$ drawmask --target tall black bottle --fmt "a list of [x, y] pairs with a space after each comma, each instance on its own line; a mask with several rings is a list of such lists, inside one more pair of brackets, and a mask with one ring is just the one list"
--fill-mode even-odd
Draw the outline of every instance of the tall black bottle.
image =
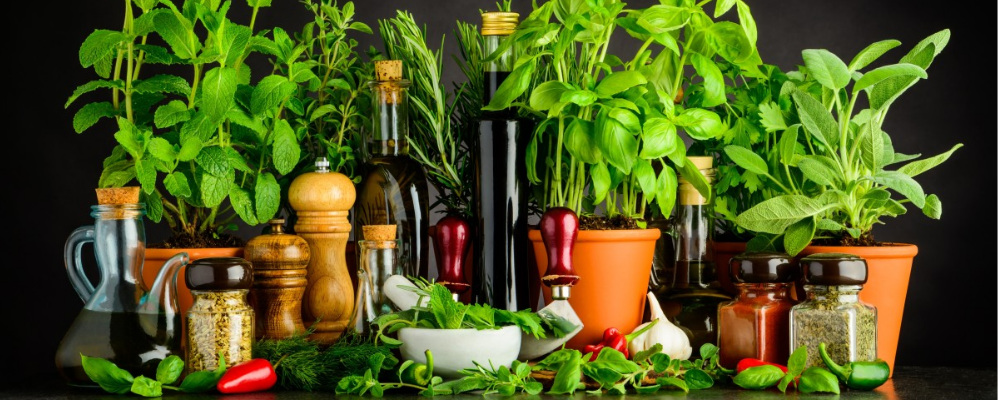
[[[518, 118], [516, 110], [509, 109], [500, 111], [484, 111], [478, 122], [478, 132], [472, 135], [475, 175], [475, 188], [474, 197], [477, 223], [474, 247], [478, 262], [473, 272], [473, 303], [488, 303], [495, 308], [514, 311], [529, 308], [529, 283], [527, 230], [528, 196], [529, 191], [525, 153], [533, 129], [531, 120]], [[505, 38], [512, 34], [518, 23], [518, 13], [489, 12], [483, 14], [482, 34], [485, 40], [484, 57], [494, 53]], [[514, 53], [508, 50], [484, 67], [484, 82], [483, 105], [488, 104], [505, 78], [509, 75], [514, 62]]]
[[406, 90], [410, 82], [402, 79], [402, 65], [400, 60], [375, 61], [376, 71], [375, 80], [368, 83], [373, 99], [372, 131], [365, 137], [365, 146], [370, 157], [364, 167], [365, 174], [358, 190], [355, 206], [355, 237], [361, 239], [363, 225], [397, 224], [397, 237], [401, 242], [399, 257], [399, 264], [404, 275], [429, 278], [428, 261], [429, 242], [428, 229], [429, 220], [428, 185], [425, 173], [421, 165], [409, 156], [408, 133], [408, 101]]

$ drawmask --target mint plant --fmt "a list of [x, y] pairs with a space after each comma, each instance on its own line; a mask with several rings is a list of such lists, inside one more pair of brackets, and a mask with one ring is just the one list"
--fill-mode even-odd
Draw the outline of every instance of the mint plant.
[[[252, 13], [248, 26], [239, 24], [227, 18], [232, 2], [187, 0], [179, 7], [169, 0], [137, 0], [126, 3], [124, 28], [120, 31], [98, 29], [88, 36], [79, 50], [81, 66], [94, 69], [100, 78], [78, 87], [65, 105], [70, 107], [80, 96], [96, 90], [110, 91], [111, 101], [92, 102], [81, 107], [74, 117], [74, 129], [80, 134], [103, 118], [116, 118], [118, 127], [115, 137], [118, 143], [104, 163], [99, 187], [117, 187], [138, 181], [149, 219], [155, 222], [166, 220], [175, 235], [166, 245], [174, 247], [232, 246], [223, 233], [236, 229], [236, 217], [251, 226], [268, 220], [278, 212], [282, 190], [278, 179], [294, 170], [301, 160], [300, 136], [287, 118], [285, 110], [301, 111], [292, 99], [302, 86], [316, 87], [321, 80], [312, 72], [313, 62], [300, 59], [307, 46], [292, 39], [285, 30], [254, 31], [258, 10], [270, 6], [270, 0], [247, 0]], [[254, 81], [245, 60], [254, 54], [265, 57], [276, 67], [272, 73]], [[147, 74], [146, 64], [160, 64], [167, 73]]]
[[[905, 204], [913, 204], [929, 217], [939, 219], [942, 211], [940, 199], [935, 194], [926, 194], [914, 177], [944, 162], [961, 144], [939, 155], [914, 161], [921, 156], [896, 153], [890, 137], [882, 128], [890, 107], [899, 96], [921, 79], [927, 78], [926, 70], [945, 47], [951, 34], [945, 29], [922, 40], [897, 63], [860, 72], [901, 42], [892, 39], [868, 45], [848, 64], [827, 50], [803, 50], [804, 67], [787, 75], [775, 102], [768, 100], [758, 104], [758, 119], [771, 138], [764, 145], [764, 158], [758, 152], [736, 144], [726, 145], [722, 151], [738, 166], [769, 187], [773, 195], [736, 216], [734, 223], [758, 235], [748, 243], [748, 250], [781, 249], [794, 256], [815, 239], [825, 239], [843, 245], [873, 245], [872, 228], [884, 218], [897, 216], [907, 212]], [[855, 112], [855, 107], [863, 94], [869, 107]], [[887, 168], [903, 162], [909, 162], [894, 170]], [[893, 199], [893, 192], [901, 195], [902, 199]]]

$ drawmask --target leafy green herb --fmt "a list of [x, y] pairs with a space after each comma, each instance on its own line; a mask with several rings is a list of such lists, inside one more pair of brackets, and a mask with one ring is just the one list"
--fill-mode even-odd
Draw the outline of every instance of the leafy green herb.
[[169, 385], [177, 381], [184, 369], [184, 361], [179, 357], [175, 355], [171, 355], [159, 363], [156, 373], [156, 380], [162, 384]]
[[785, 375], [778, 384], [779, 391], [785, 392], [787, 387], [801, 375], [806, 367], [806, 363], [808, 359], [807, 346], [799, 346], [790, 356], [787, 365], [787, 371]]
[[134, 393], [146, 397], [162, 397], [162, 383], [144, 376], [140, 376], [135, 378], [130, 389]]
[[319, 343], [307, 339], [311, 329], [299, 335], [279, 340], [265, 339], [255, 342], [252, 347], [253, 358], [266, 358], [274, 365], [278, 380], [277, 387], [288, 390], [298, 390], [311, 391], [316, 390], [333, 391], [344, 377], [352, 375], [363, 375], [368, 368], [368, 360], [375, 354], [385, 355], [384, 364], [393, 365], [399, 362], [392, 355], [392, 347], [383, 345], [377, 347], [374, 342], [351, 336], [344, 337], [324, 350]]
[[93, 358], [81, 355], [83, 369], [89, 378], [100, 386], [101, 388], [110, 393], [123, 394], [129, 392], [132, 386], [133, 378], [129, 372], [119, 368], [113, 362], [98, 358]]
[[226, 370], [226, 365], [224, 356], [220, 351], [218, 367], [214, 372], [206, 370], [193, 372], [185, 377], [178, 389], [181, 391], [189, 393], [199, 393], [214, 389]]
[[745, 389], [760, 390], [772, 387], [780, 381], [784, 375], [780, 368], [770, 365], [762, 365], [760, 366], [752, 367], [745, 370], [736, 375], [733, 379], [733, 383]]
[[170, 356], [160, 362], [157, 367], [156, 380], [143, 376], [134, 377], [128, 372], [118, 367], [113, 363], [105, 359], [87, 357], [81, 354], [82, 365], [87, 376], [109, 393], [124, 394], [130, 392], [146, 397], [161, 397], [163, 388], [186, 392], [203, 392], [214, 388], [226, 370], [224, 356], [220, 351], [219, 362], [220, 367], [214, 371], [198, 371], [190, 374], [184, 379], [179, 387], [169, 386], [178, 379], [184, 368], [184, 363], [178, 356]]
[[810, 367], [804, 371], [801, 375], [798, 387], [799, 391], [805, 393], [822, 392], [840, 394], [839, 382], [836, 376], [827, 370], [821, 367]]

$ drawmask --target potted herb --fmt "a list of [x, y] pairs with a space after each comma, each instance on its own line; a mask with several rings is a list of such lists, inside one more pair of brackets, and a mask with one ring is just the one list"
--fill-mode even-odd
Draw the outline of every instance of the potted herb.
[[[919, 80], [927, 77], [926, 70], [948, 42], [951, 33], [946, 29], [922, 40], [896, 63], [875, 68], [867, 68], [888, 51], [900, 45], [899, 41], [887, 40], [868, 45], [848, 64], [826, 50], [803, 50], [804, 66], [800, 71], [788, 73], [776, 101], [759, 104], [761, 123], [767, 131], [777, 133], [763, 154], [735, 145], [726, 145], [722, 151], [740, 168], [768, 185], [767, 198], [732, 218], [737, 226], [756, 234], [747, 244], [747, 250], [782, 250], [794, 255], [834, 252], [854, 254], [867, 259], [870, 268], [869, 278], [861, 297], [879, 309], [879, 356], [893, 365], [909, 275], [917, 249], [916, 245], [875, 241], [872, 228], [884, 220], [907, 212], [906, 203], [914, 205], [931, 218], [941, 218], [941, 202], [936, 195], [926, 194], [914, 178], [948, 159], [961, 144], [939, 155], [917, 160], [918, 156], [894, 152], [891, 138], [882, 128], [892, 103]], [[866, 99], [868, 108], [857, 110], [858, 99]], [[746, 178], [743, 186], [750, 192]]]
[[[117, 120], [116, 145], [104, 164], [99, 187], [120, 187], [136, 180], [140, 184], [148, 218], [154, 222], [166, 221], [174, 235], [162, 244], [163, 248], [146, 250], [147, 282], [151, 281], [161, 263], [177, 252], [188, 252], [192, 259], [211, 256], [235, 256], [242, 252], [243, 241], [229, 233], [235, 230], [237, 218], [250, 226], [269, 220], [278, 212], [281, 196], [280, 177], [293, 171], [301, 156], [298, 137], [285, 116], [285, 105], [303, 80], [300, 75], [271, 74], [253, 80], [245, 59], [255, 53], [269, 55], [274, 64], [292, 72], [301, 69], [295, 44], [283, 30], [276, 28], [269, 35], [254, 31], [254, 17], [248, 25], [241, 25], [226, 17], [231, 4], [187, 2], [180, 8], [168, 0], [126, 2], [123, 30], [94, 30], [80, 48], [80, 63], [85, 68], [92, 67], [100, 78], [78, 87], [66, 103], [67, 108], [80, 96], [96, 90], [110, 91], [110, 101], [96, 101], [82, 106], [74, 117], [74, 130], [83, 132], [105, 117]], [[250, 1], [253, 16], [270, 1]], [[183, 290], [180, 298], [183, 311], [191, 304], [190, 294]]]
[[[536, 7], [512, 38], [527, 49], [486, 110], [508, 107], [527, 90], [530, 94], [527, 104], [520, 105], [540, 121], [528, 150], [528, 170], [541, 208], [566, 207], [583, 216], [573, 262], [581, 278], [571, 302], [584, 321], [585, 328], [568, 345], [577, 348], [600, 339], [602, 331], [610, 325], [627, 331], [640, 324], [655, 242], [660, 235], [659, 229], [643, 229], [647, 205], [655, 204], [661, 214], [670, 215], [676, 201], [678, 174], [696, 187], [703, 196], [710, 197], [708, 184], [695, 165], [687, 160], [679, 129], [696, 141], [720, 137], [728, 129], [710, 109], [726, 102], [726, 86], [716, 59], [753, 74], [760, 62], [755, 49], [756, 29], [747, 6], [739, 2], [740, 24], [726, 21], [715, 22], [702, 8], [659, 5], [627, 11], [623, 2], [609, 0], [596, 2], [572, 1], [547, 2]], [[636, 54], [624, 60], [609, 53], [612, 35], [622, 30], [642, 43]], [[539, 232], [531, 231], [538, 266], [547, 265]], [[719, 2], [714, 16], [719, 17], [737, 3]], [[696, 76], [685, 75], [687, 65], [693, 66]], [[532, 76], [547, 76], [545, 81], [532, 83]]]

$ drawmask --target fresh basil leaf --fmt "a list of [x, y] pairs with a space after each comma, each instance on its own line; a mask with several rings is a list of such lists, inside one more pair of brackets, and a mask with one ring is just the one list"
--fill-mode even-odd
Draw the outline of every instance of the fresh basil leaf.
[[684, 381], [690, 390], [698, 390], [711, 388], [714, 384], [714, 381], [710, 375], [703, 371], [698, 369], [690, 369], [685, 372], [683, 376]]
[[122, 394], [130, 392], [134, 380], [132, 376], [129, 372], [117, 367], [113, 362], [99, 358], [93, 358], [85, 356], [81, 354], [82, 366], [88, 377], [106, 391], [110, 393]]
[[218, 365], [220, 366], [214, 371], [205, 370], [193, 372], [185, 377], [178, 389], [187, 393], [199, 393], [214, 389], [226, 370], [226, 365], [224, 355], [220, 352]]
[[564, 145], [569, 153], [580, 161], [589, 164], [595, 164], [599, 162], [602, 154], [600, 149], [597, 145], [592, 122], [576, 118], [574, 118], [566, 128]]
[[687, 383], [679, 378], [670, 376], [672, 377], [661, 377], [656, 380], [657, 384], [662, 388], [675, 388], [680, 389], [687, 393], [689, 392], [689, 388], [687, 385]]
[[718, 66], [710, 59], [698, 53], [693, 53], [691, 60], [692, 64], [699, 76], [703, 77], [703, 85], [704, 91], [702, 95], [700, 106], [707, 108], [714, 107], [726, 102], [725, 84], [722, 73]]
[[617, 71], [602, 79], [595, 89], [598, 95], [604, 97], [608, 97], [625, 91], [631, 88], [639, 85], [643, 85], [647, 83], [646, 79], [639, 71]]
[[560, 101], [561, 96], [568, 91], [574, 89], [569, 84], [557, 81], [549, 81], [541, 84], [533, 90], [529, 99], [529, 104], [531, 108], [540, 111], [547, 111], [556, 103]]
[[656, 201], [662, 215], [670, 215], [675, 205], [678, 182], [676, 172], [668, 166], [664, 165], [657, 179], [656, 194]]
[[779, 368], [772, 365], [763, 365], [749, 368], [738, 374], [733, 378], [733, 383], [745, 389], [760, 390], [771, 387], [778, 383], [785, 374]]
[[140, 376], [135, 378], [131, 386], [130, 391], [136, 394], [146, 397], [162, 397], [162, 383], [144, 376]]
[[800, 392], [807, 393], [819, 392], [824, 393], [831, 393], [840, 394], [839, 382], [836, 376], [822, 367], [810, 367], [803, 372], [799, 380], [798, 388]]
[[686, 150], [682, 140], [677, 134], [676, 126], [666, 118], [653, 117], [647, 119], [643, 125], [642, 142], [642, 148], [638, 157], [649, 160], [658, 159], [667, 156], [676, 164], [682, 163]]
[[574, 394], [580, 385], [582, 373], [581, 366], [581, 354], [576, 350], [569, 350], [570, 352], [564, 361], [560, 363], [551, 387], [548, 394]]
[[184, 367], [184, 361], [179, 357], [175, 355], [171, 355], [161, 361], [160, 362], [157, 368], [156, 375], [156, 380], [161, 383], [169, 385], [175, 382], [179, 378], [183, 371]]
[[635, 391], [639, 394], [652, 394], [657, 393], [660, 387], [659, 383], [654, 385], [644, 386], [636, 386], [634, 387]]

